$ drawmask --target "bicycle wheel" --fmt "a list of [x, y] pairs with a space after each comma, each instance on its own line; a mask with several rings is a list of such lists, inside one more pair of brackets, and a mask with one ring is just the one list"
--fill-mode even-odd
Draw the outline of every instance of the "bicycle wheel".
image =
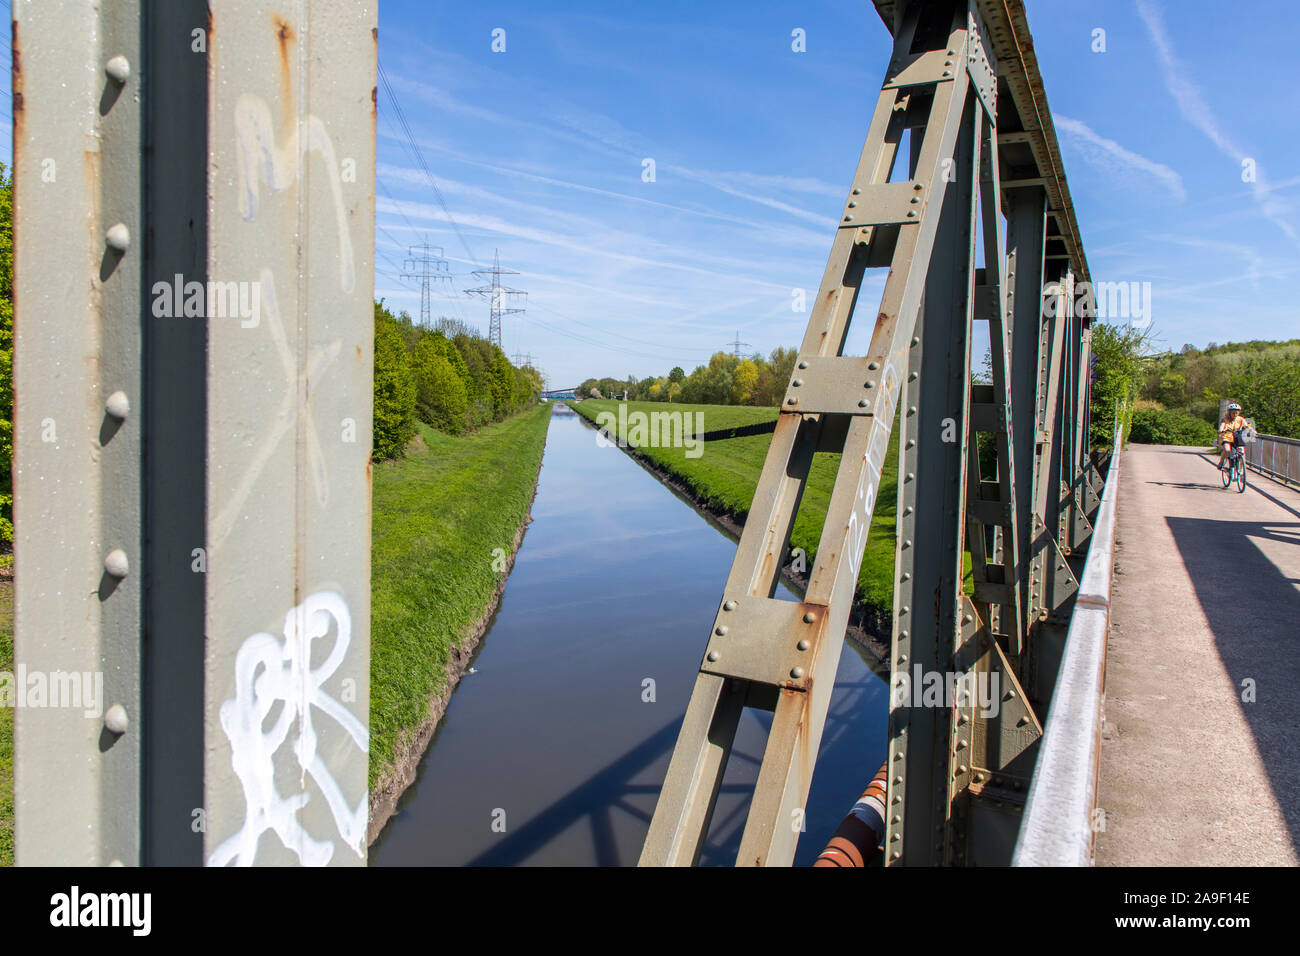
[[1247, 484], [1246, 469], [1244, 458], [1239, 458], [1236, 463], [1236, 480], [1239, 493], [1244, 493]]
[[1223, 487], [1228, 487], [1232, 480], [1233, 476], [1233, 464], [1230, 458], [1225, 464], [1221, 464], [1219, 468]]

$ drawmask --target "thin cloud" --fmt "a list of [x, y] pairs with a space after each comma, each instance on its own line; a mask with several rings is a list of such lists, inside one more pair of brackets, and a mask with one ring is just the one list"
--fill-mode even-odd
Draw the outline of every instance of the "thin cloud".
[[[1138, 0], [1137, 7], [1155, 48], [1164, 83], [1184, 118], [1213, 142], [1220, 151], [1240, 164], [1253, 158], [1229, 137], [1219, 123], [1189, 72], [1177, 56], [1164, 24], [1161, 10], [1149, 0]], [[1263, 169], [1255, 162], [1255, 180], [1251, 185], [1253, 197], [1261, 213], [1272, 222], [1300, 249], [1300, 237], [1291, 222], [1292, 208], [1267, 185]]]
[[1180, 202], [1186, 199], [1187, 194], [1181, 176], [1172, 168], [1131, 151], [1112, 139], [1101, 136], [1083, 122], [1055, 113], [1053, 120], [1057, 130], [1065, 133], [1090, 161], [1101, 166], [1119, 166], [1152, 176], [1166, 187], [1174, 198]]

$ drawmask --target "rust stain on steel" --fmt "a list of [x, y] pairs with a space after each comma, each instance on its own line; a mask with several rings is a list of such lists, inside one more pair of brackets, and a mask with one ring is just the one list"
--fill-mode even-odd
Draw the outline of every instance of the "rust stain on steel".
[[272, 19], [276, 34], [279, 54], [281, 101], [284, 109], [286, 128], [292, 124], [293, 114], [292, 104], [293, 100], [291, 46], [296, 41], [296, 35], [291, 23], [277, 14]]
[[12, 100], [12, 117], [13, 135], [15, 142], [19, 140], [23, 131], [24, 103], [22, 88], [21, 49], [18, 21], [12, 20], [11, 27], [12, 70], [11, 78]]

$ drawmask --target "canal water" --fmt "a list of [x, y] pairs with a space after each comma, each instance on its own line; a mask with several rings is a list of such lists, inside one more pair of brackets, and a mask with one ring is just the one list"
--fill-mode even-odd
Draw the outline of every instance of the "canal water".
[[[532, 517], [498, 611], [464, 679], [394, 816], [370, 850], [370, 865], [635, 865], [639, 855], [734, 552], [733, 539], [616, 447], [599, 447], [594, 429], [572, 414], [552, 416]], [[796, 864], [810, 864], [885, 758], [887, 686], [870, 668], [870, 654], [846, 641], [817, 763]], [[731, 865], [735, 859], [770, 720], [767, 713], [745, 710], [701, 864]], [[654, 680], [654, 701], [644, 700], [646, 679]], [[776, 597], [797, 600], [783, 585]]]

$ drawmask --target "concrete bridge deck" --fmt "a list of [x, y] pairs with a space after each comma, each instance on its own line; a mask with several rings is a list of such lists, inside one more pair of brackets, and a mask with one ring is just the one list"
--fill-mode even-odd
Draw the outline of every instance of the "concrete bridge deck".
[[1097, 865], [1297, 865], [1300, 848], [1300, 494], [1251, 472], [1246, 493], [1223, 489], [1213, 459], [1197, 449], [1134, 445], [1125, 449], [1119, 489], [1116, 559], [1106, 673], [1106, 720], [1101, 750], [1098, 806], [1106, 812], [1105, 829], [1096, 836]]

